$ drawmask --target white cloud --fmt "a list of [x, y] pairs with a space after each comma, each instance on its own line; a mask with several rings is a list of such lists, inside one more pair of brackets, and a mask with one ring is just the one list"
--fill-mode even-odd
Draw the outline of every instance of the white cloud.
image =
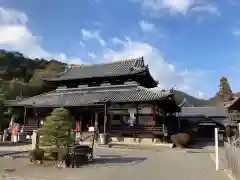
[[220, 13], [217, 7], [211, 4], [204, 4], [206, 5], [197, 6], [192, 8], [193, 11], [200, 11], [198, 12], [203, 11], [208, 12], [212, 14], [219, 15], [220, 15]]
[[29, 20], [28, 16], [23, 12], [20, 12], [13, 9], [3, 8], [5, 7], [0, 7], [0, 48], [3, 48], [7, 50], [19, 51], [29, 57], [34, 58], [41, 58], [52, 59], [52, 58], [60, 60], [66, 62], [66, 61], [70, 62], [74, 62], [79, 61], [80, 64], [82, 59], [78, 58], [68, 58], [65, 54], [61, 53], [60, 54], [56, 53], [51, 53], [43, 49], [40, 43], [41, 38], [37, 36], [35, 36], [27, 26], [27, 24]]
[[123, 42], [125, 41], [123, 41], [116, 37], [112, 38], [112, 40], [113, 44], [118, 45], [116, 44], [120, 44], [120, 45], [125, 43]]
[[155, 29], [157, 29], [155, 25], [149, 22], [143, 20], [139, 22], [139, 24], [143, 32], [153, 32], [157, 30]]
[[92, 58], [96, 58], [97, 57], [95, 53], [91, 52], [88, 52], [88, 56]]
[[219, 14], [218, 8], [213, 5], [208, 3], [208, 0], [131, 0], [131, 1], [140, 3], [143, 9], [148, 11], [151, 14], [162, 14], [164, 9], [165, 10], [166, 10], [173, 14], [179, 13], [184, 15], [188, 13], [190, 11], [197, 8], [197, 11], [203, 11], [208, 12], [214, 14]]
[[204, 98], [204, 93], [200, 91], [198, 94], [198, 97], [202, 99]]
[[85, 48], [85, 44], [81, 41], [79, 43], [81, 47]]
[[82, 64], [84, 63], [81, 58], [77, 57], [68, 57], [65, 53], [61, 53], [57, 55], [52, 55], [54, 59], [56, 59], [63, 62], [70, 64]]
[[14, 24], [26, 24], [28, 22], [28, 18], [26, 14], [22, 12], [16, 11], [13, 9], [6, 9], [2, 7], [0, 7], [0, 25], [11, 24], [9, 25]]
[[234, 36], [240, 36], [240, 29], [234, 29], [232, 32]]
[[175, 66], [166, 62], [162, 56], [160, 51], [151, 45], [150, 44], [132, 40], [129, 37], [121, 40], [119, 39], [122, 43], [122, 47], [120, 51], [115, 51], [111, 49], [105, 50], [103, 56], [104, 61], [114, 61], [135, 58], [143, 56], [150, 69], [151, 73], [155, 79], [159, 81], [159, 87], [162, 89], [169, 89], [173, 87], [183, 91], [188, 92], [198, 97], [198, 90], [200, 89], [199, 84], [199, 80], [205, 75], [201, 71], [197, 71], [193, 72], [186, 70], [180, 70]]
[[106, 43], [105, 41], [101, 36], [99, 31], [91, 31], [84, 29], [81, 30], [81, 31], [83, 39], [84, 40], [88, 40], [92, 39], [97, 40], [100, 44], [101, 46], [105, 47]]

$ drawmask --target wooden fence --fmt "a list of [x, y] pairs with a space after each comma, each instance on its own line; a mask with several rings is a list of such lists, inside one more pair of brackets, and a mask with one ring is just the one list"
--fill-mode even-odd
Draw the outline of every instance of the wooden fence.
[[238, 147], [236, 146], [225, 142], [224, 144], [226, 156], [226, 167], [229, 172], [233, 178], [235, 180], [240, 180], [240, 147]]

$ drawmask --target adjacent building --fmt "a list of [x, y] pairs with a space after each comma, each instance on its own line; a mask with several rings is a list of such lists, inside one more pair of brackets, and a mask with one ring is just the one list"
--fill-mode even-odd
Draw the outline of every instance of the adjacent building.
[[228, 110], [226, 107], [222, 106], [206, 106], [204, 107], [183, 107], [182, 106], [181, 111], [178, 115], [180, 126], [180, 130], [183, 131], [188, 131], [189, 128], [196, 131], [196, 138], [199, 139], [209, 140], [214, 138], [214, 128], [216, 127], [220, 128], [222, 134], [223, 133], [224, 133], [226, 125], [227, 125], [228, 121]]

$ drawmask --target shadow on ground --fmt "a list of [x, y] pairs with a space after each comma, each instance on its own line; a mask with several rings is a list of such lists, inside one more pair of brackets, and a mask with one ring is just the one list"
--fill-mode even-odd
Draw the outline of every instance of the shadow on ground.
[[[135, 163], [139, 163], [144, 161], [148, 158], [142, 157], [130, 157], [115, 155], [95, 155], [94, 160], [93, 162], [88, 165], [97, 165], [114, 164], [120, 164]], [[11, 159], [27, 159], [29, 158], [27, 154], [25, 153], [23, 154], [13, 155]]]
[[108, 156], [104, 155], [103, 156], [99, 155], [101, 156], [96, 157], [94, 160], [93, 164], [95, 165], [112, 164], [120, 164], [124, 163], [122, 164], [131, 163], [139, 163], [144, 161], [148, 158], [140, 157], [126, 157], [116, 156], [106, 155]]
[[[192, 148], [190, 149], [210, 149], [215, 147], [215, 142], [214, 141], [206, 142], [208, 141], [204, 142], [205, 141], [201, 142], [202, 141], [198, 142], [194, 145], [190, 147]], [[219, 142], [219, 147], [224, 147], [224, 142], [220, 141]]]

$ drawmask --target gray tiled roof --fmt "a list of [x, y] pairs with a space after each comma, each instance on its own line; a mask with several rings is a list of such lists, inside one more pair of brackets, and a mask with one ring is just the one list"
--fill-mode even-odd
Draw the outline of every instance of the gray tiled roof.
[[18, 101], [12, 101], [8, 103], [8, 105], [17, 106], [30, 106], [45, 107], [50, 106], [54, 107], [65, 106], [82, 106], [94, 104], [99, 104], [110, 101], [111, 102], [126, 102], [147, 101], [160, 100], [171, 95], [169, 92], [157, 93], [143, 87], [136, 85], [122, 85], [112, 86], [111, 86], [78, 88], [66, 89], [58, 89], [54, 91], [44, 94], [25, 99]]
[[183, 107], [181, 108], [181, 112], [179, 114], [180, 117], [184, 117], [189, 116], [189, 117], [194, 116], [198, 116], [215, 117], [228, 117], [228, 112], [227, 108], [220, 106], [211, 106], [207, 107]]
[[138, 58], [134, 59], [119, 61], [108, 63], [85, 65], [74, 66], [57, 77], [53, 78], [43, 78], [44, 80], [51, 81], [61, 80], [80, 79], [86, 78], [101, 77], [118, 76], [135, 74], [140, 72], [148, 70], [147, 66], [145, 66], [143, 58]]

